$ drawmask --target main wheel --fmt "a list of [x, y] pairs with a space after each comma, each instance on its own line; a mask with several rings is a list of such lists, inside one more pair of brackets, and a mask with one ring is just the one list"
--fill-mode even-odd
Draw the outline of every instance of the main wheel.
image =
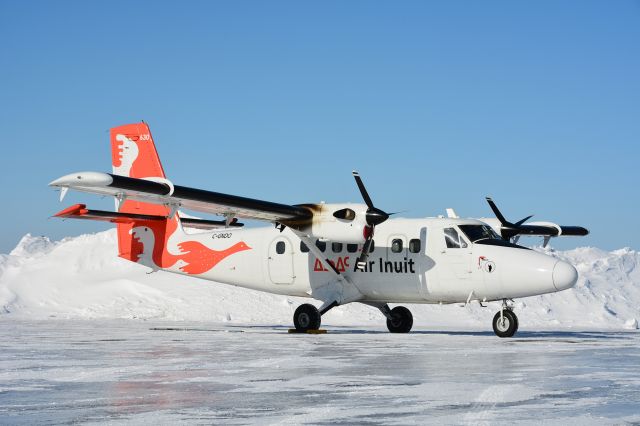
[[508, 309], [503, 310], [502, 320], [500, 312], [496, 313], [493, 319], [493, 329], [495, 334], [499, 337], [503, 338], [508, 337], [512, 337], [518, 329], [518, 320], [516, 315], [512, 311]]
[[293, 317], [293, 320], [296, 330], [300, 331], [315, 330], [319, 330], [321, 323], [321, 316], [317, 308], [310, 304], [301, 304], [296, 310]]
[[411, 330], [413, 323], [413, 318], [411, 312], [405, 307], [401, 306], [397, 306], [390, 311], [392, 319], [387, 319], [387, 324], [388, 330], [392, 333], [407, 333]]

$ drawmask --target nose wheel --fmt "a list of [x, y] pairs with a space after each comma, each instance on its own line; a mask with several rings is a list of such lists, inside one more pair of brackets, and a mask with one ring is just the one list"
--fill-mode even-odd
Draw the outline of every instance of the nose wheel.
[[502, 338], [511, 337], [517, 332], [519, 324], [518, 319], [515, 313], [509, 309], [504, 308], [497, 312], [493, 319], [493, 328], [494, 332], [497, 336]]
[[407, 333], [411, 330], [413, 323], [413, 318], [411, 312], [405, 307], [401, 306], [397, 306], [389, 311], [390, 317], [387, 318], [387, 324], [388, 330], [392, 333]]

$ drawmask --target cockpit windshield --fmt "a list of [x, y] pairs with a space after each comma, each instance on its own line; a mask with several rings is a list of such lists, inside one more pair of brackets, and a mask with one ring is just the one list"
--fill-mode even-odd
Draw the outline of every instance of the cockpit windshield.
[[495, 231], [491, 227], [487, 225], [459, 225], [459, 227], [472, 243], [474, 243], [480, 240], [489, 239], [500, 239], [501, 237], [497, 235]]

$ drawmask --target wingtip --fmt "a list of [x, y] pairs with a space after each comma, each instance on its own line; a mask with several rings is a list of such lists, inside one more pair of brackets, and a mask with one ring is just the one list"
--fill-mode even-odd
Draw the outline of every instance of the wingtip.
[[48, 186], [57, 187], [70, 187], [72, 188], [76, 186], [108, 186], [113, 182], [113, 178], [109, 174], [100, 172], [78, 172], [63, 176], [50, 182]]

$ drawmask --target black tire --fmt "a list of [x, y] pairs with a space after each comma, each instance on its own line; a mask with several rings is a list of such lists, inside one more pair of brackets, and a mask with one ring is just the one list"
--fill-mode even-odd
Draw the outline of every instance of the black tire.
[[295, 328], [299, 331], [304, 332], [308, 330], [319, 330], [321, 323], [321, 316], [317, 308], [310, 304], [301, 304], [296, 310], [294, 314], [293, 320]]
[[515, 334], [518, 328], [518, 320], [516, 315], [512, 311], [508, 309], [503, 309], [503, 322], [501, 322], [501, 317], [500, 312], [497, 312], [493, 319], [493, 328], [494, 332], [497, 336], [502, 338], [511, 337]]
[[388, 330], [392, 333], [407, 333], [411, 330], [413, 323], [413, 318], [411, 312], [405, 307], [401, 306], [397, 306], [390, 311], [392, 319], [387, 319], [387, 324]]

